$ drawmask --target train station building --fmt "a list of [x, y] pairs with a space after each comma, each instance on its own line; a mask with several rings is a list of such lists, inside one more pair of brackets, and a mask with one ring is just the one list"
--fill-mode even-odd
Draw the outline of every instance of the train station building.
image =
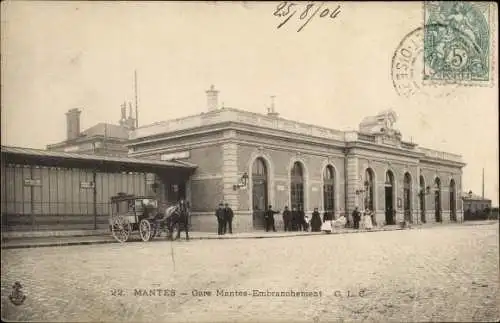
[[[98, 148], [110, 140], [105, 132], [103, 137], [98, 130], [79, 132], [79, 110], [70, 110], [67, 115], [68, 139], [45, 150], [2, 146], [2, 231], [31, 231], [105, 228], [109, 210], [110, 197], [119, 193], [154, 196], [161, 202], [172, 203], [184, 197], [190, 202], [192, 230], [216, 232], [215, 209], [220, 202], [229, 202], [235, 214], [232, 226], [236, 232], [259, 230], [264, 227], [263, 212], [270, 205], [281, 212], [285, 207], [301, 209], [310, 215], [314, 208], [336, 215], [351, 214], [354, 208], [375, 210], [377, 226], [396, 224], [406, 217], [414, 223], [459, 221], [463, 220], [462, 169], [465, 165], [460, 155], [424, 148], [405, 140], [395, 125], [398, 116], [390, 109], [361, 120], [357, 131], [342, 131], [284, 119], [271, 107], [266, 115], [230, 108], [219, 107], [217, 90], [212, 86], [207, 93], [207, 110], [199, 114], [138, 127], [131, 114], [126, 118], [124, 105], [120, 125], [124, 130], [114, 148], [99, 152]], [[281, 216], [276, 216], [278, 227], [282, 226]]]
[[[335, 216], [352, 212], [354, 208], [375, 210], [377, 225], [396, 224], [406, 216], [415, 223], [460, 221], [463, 217], [462, 195], [462, 169], [465, 165], [460, 155], [421, 147], [414, 143], [403, 140], [401, 132], [395, 128], [397, 116], [391, 109], [361, 120], [358, 131], [341, 131], [280, 118], [273, 106], [266, 115], [230, 108], [219, 108], [218, 91], [212, 86], [207, 92], [207, 110], [199, 114], [138, 127], [130, 132], [128, 146], [130, 157], [160, 161], [184, 161], [198, 166], [185, 184], [186, 197], [191, 204], [193, 230], [215, 230], [216, 224], [214, 210], [220, 201], [228, 202], [236, 213], [233, 225], [236, 231], [249, 231], [263, 228], [263, 212], [269, 204], [281, 212], [285, 206], [301, 208], [309, 215], [316, 207], [322, 212], [333, 212]], [[162, 186], [160, 195], [178, 189], [178, 185], [158, 178]]]

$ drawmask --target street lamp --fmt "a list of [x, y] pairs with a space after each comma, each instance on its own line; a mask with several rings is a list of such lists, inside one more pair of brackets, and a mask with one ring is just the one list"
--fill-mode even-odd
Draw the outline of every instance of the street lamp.
[[248, 182], [248, 178], [249, 178], [248, 174], [245, 172], [241, 177], [239, 183], [234, 185], [233, 186], [233, 190], [236, 190], [240, 188], [247, 187]]

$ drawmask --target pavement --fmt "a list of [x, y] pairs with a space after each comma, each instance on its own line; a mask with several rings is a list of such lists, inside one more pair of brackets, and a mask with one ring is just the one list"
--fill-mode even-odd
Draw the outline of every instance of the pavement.
[[[2, 239], [1, 248], [6, 249], [34, 248], [63, 246], [119, 243], [113, 238], [109, 232], [101, 233], [100, 234], [84, 235], [80, 233], [74, 236], [23, 237], [23, 236], [6, 239]], [[320, 235], [326, 233], [320, 232], [273, 232], [256, 231], [240, 233], [228, 234], [220, 236], [215, 233], [207, 232], [190, 232], [190, 240], [196, 240], [227, 239], [250, 239], [277, 238], [301, 236]], [[452, 223], [444, 224], [438, 223], [420, 224], [412, 225], [411, 229], [419, 229], [450, 225], [483, 225], [487, 224], [498, 223], [496, 220], [488, 221], [474, 221], [462, 223]], [[391, 225], [393, 226], [376, 227], [371, 230], [337, 229], [330, 234], [343, 234], [369, 232], [373, 232], [403, 230], [398, 225]], [[137, 234], [131, 236], [128, 242], [142, 242]], [[149, 242], [163, 241], [167, 238], [163, 235], [154, 239]], [[181, 238], [185, 237], [181, 233]]]
[[[1, 250], [1, 314], [4, 321], [99, 322], [362, 322], [495, 322], [499, 320], [499, 229], [498, 222], [488, 224], [438, 225], [423, 229], [399, 230], [371, 233], [294, 236], [278, 239], [217, 239], [170, 242], [161, 239], [151, 243], [99, 244], [82, 246]], [[15, 290], [13, 284], [20, 281], [25, 298], [21, 305], [14, 305], [9, 298]]]

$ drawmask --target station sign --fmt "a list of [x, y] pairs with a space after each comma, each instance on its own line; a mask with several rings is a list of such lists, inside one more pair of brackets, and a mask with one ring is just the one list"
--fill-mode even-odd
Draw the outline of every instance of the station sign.
[[39, 179], [24, 179], [24, 186], [42, 186], [41, 184], [41, 180]]
[[162, 154], [159, 158], [163, 161], [167, 161], [181, 159], [186, 159], [190, 157], [190, 152], [188, 151], [183, 151], [179, 152], [166, 154]]
[[64, 148], [64, 152], [72, 152], [79, 151], [80, 149], [80, 147], [78, 146], [69, 146]]
[[85, 189], [93, 189], [95, 186], [94, 182], [81, 182], [80, 184], [80, 188]]

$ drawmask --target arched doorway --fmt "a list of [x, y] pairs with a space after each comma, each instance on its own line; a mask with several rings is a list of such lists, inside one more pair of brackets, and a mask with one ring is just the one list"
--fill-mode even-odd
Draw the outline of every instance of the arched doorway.
[[391, 170], [386, 172], [385, 191], [385, 213], [386, 223], [387, 225], [391, 225], [395, 224], [395, 220], [394, 199], [394, 176]]
[[364, 182], [365, 190], [365, 194], [364, 207], [366, 210], [370, 210], [375, 211], [374, 202], [374, 187], [375, 189], [374, 173], [372, 169], [371, 168], [367, 168], [365, 172], [365, 184]]
[[439, 178], [436, 178], [435, 181], [434, 185], [435, 193], [434, 192], [435, 198], [435, 218], [436, 222], [442, 222], [441, 211], [441, 183]]
[[335, 173], [334, 169], [332, 165], [327, 165], [323, 173], [323, 199], [324, 211], [330, 213], [328, 214], [335, 215]]
[[411, 192], [412, 182], [411, 176], [407, 171], [404, 176], [403, 197], [404, 199], [403, 204], [404, 208], [405, 220], [410, 221], [408, 222], [413, 223], [412, 210]]
[[253, 218], [253, 222], [254, 228], [264, 228], [264, 213], [266, 209], [268, 204], [268, 200], [267, 169], [264, 159], [259, 157], [254, 162], [252, 166], [252, 184]]
[[449, 187], [449, 192], [450, 216], [450, 220], [455, 222], [457, 221], [456, 210], [456, 187], [454, 179], [451, 179]]
[[423, 176], [421, 174], [420, 179], [420, 188], [419, 192], [420, 208], [420, 214], [422, 223], [426, 223], [426, 205], [425, 201], [426, 197], [426, 193], [425, 180]]
[[304, 210], [304, 184], [303, 167], [301, 163], [297, 161], [294, 163], [290, 173], [291, 179], [290, 191], [291, 197], [291, 209], [295, 208], [298, 210]]

